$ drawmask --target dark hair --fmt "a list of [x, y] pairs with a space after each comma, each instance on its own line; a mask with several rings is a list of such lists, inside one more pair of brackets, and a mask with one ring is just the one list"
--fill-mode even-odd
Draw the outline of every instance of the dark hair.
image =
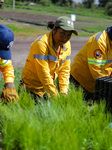
[[[49, 23], [48, 21], [47, 29], [53, 29], [53, 28], [55, 25], [54, 26], [55, 22], [54, 21], [50, 21]], [[61, 27], [55, 27], [56, 30]]]
[[54, 23], [55, 22], [51, 21], [49, 23], [48, 21], [47, 29], [53, 29], [54, 25]]

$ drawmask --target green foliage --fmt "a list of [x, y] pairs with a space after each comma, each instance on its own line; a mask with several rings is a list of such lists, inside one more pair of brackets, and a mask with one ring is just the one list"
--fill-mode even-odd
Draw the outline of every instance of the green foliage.
[[105, 7], [105, 5], [109, 2], [111, 2], [111, 0], [99, 0], [99, 6], [101, 7]]
[[19, 7], [24, 6], [24, 3], [16, 1], [15, 2], [16, 7], [17, 6], [21, 6]]
[[17, 24], [6, 24], [14, 33], [15, 36], [22, 36], [26, 37], [29, 36], [33, 37], [37, 37], [41, 35], [46, 33], [47, 31], [48, 33], [48, 30], [43, 28], [41, 28], [34, 26], [29, 26]]
[[[34, 5], [40, 4], [44, 6], [49, 6], [53, 4], [57, 4], [57, 3], [61, 6], [71, 6], [73, 2], [72, 0], [57, 0], [59, 1], [51, 0], [40, 0], [36, 1], [38, 0], [33, 0]], [[20, 3], [20, 6], [26, 5], [24, 6], [30, 6], [30, 3], [33, 1], [26, 0], [28, 1], [24, 0], [20, 1], [22, 0], [17, 0], [19, 1], [15, 1], [15, 2], [18, 7]], [[6, 3], [7, 7], [8, 6], [13, 4], [13, 1], [7, 0]]]
[[105, 13], [108, 15], [112, 16], [112, 2], [108, 2], [105, 7]]
[[[13, 5], [13, 0], [7, 0], [4, 2], [4, 6], [8, 6]], [[15, 0], [15, 5], [20, 7], [25, 5], [23, 4], [25, 3], [23, 3], [19, 1], [19, 2]]]
[[60, 2], [60, 6], [65, 6], [63, 7], [71, 6], [72, 2], [69, 1], [71, 0], [61, 0]]
[[9, 5], [12, 5], [13, 3], [13, 1], [11, 0], [7, 0], [4, 2], [4, 6], [5, 4]]
[[4, 79], [2, 78], [0, 78], [0, 95], [1, 95], [3, 88], [4, 83]]
[[77, 27], [77, 28], [90, 33], [94, 34], [100, 31], [102, 31], [106, 29], [105, 27], [94, 27], [94, 30], [93, 27]]
[[52, 4], [51, 1], [52, 0], [40, 0], [40, 4], [44, 6], [50, 6]]
[[[16, 101], [12, 104], [5, 105], [2, 103], [0, 103], [0, 130], [2, 133], [2, 137], [4, 148], [7, 150], [43, 150], [41, 149], [50, 150], [63, 150], [67, 149], [71, 150], [75, 149], [76, 150], [87, 150], [91, 149], [98, 150], [105, 149], [103, 150], [111, 149], [112, 145], [112, 130], [108, 124], [112, 121], [111, 114], [105, 112], [105, 101], [101, 101], [99, 105], [96, 103], [92, 104], [92, 106], [88, 106], [88, 103], [83, 101], [83, 95], [81, 89], [77, 90], [75, 88], [73, 85], [70, 85], [69, 92], [67, 96], [61, 95], [57, 98], [53, 98], [47, 101], [42, 101], [39, 105], [35, 105], [29, 94], [22, 90], [19, 95], [20, 99], [19, 101]], [[15, 69], [15, 74], [16, 78], [15, 83], [17, 88], [21, 74], [22, 68], [18, 68], [20, 69]]]
[[[75, 8], [69, 7], [62, 7], [54, 5], [46, 6], [45, 6], [38, 4], [39, 5], [29, 6], [25, 6], [27, 5], [21, 6], [17, 5], [17, 7], [15, 4], [15, 8], [19, 8], [21, 9], [16, 9], [12, 11], [16, 12], [14, 11], [19, 12], [25, 12], [35, 14], [42, 14], [47, 15], [58, 16], [65, 14], [63, 15], [67, 14], [65, 15], [76, 14], [78, 17], [78, 15], [83, 16], [93, 17], [100, 18], [100, 19], [103, 18], [112, 19], [112, 17], [109, 16], [105, 14], [105, 8], [99, 8], [95, 9], [97, 8], [93, 9], [95, 8], [90, 9], [84, 8], [83, 4], [77, 4]], [[4, 11], [11, 11], [13, 10], [10, 8], [5, 8], [6, 6], [4, 3]], [[12, 5], [9, 6], [12, 7]], [[31, 10], [33, 11], [30, 11]]]
[[83, 2], [87, 9], [88, 7], [89, 9], [92, 8], [92, 4], [94, 3], [94, 0], [83, 0]]
[[61, 5], [64, 6], [69, 6], [67, 5], [71, 6], [73, 2], [73, 0], [52, 0], [52, 3], [55, 4]]
[[[111, 21], [109, 18], [108, 20], [103, 18], [104, 19], [92, 17], [88, 17], [76, 15], [76, 19], [75, 26], [76, 29], [83, 30], [80, 32], [79, 33], [78, 37], [89, 37], [95, 33], [106, 29], [108, 27], [106, 26], [111, 26]], [[46, 28], [29, 25], [21, 24], [9, 23], [11, 24], [6, 24], [14, 33], [15, 36], [20, 36], [27, 37], [25, 36], [37, 37], [41, 35], [47, 33], [45, 32], [49, 32], [50, 31]], [[43, 14], [43, 12], [31, 11], [26, 10], [22, 10], [23, 12], [28, 13], [39, 13]], [[58, 14], [53, 14], [58, 17], [59, 16], [61, 15]], [[85, 8], [83, 11], [85, 13], [87, 13]], [[45, 14], [48, 15], [54, 15], [50, 13], [47, 13], [49, 14]], [[100, 15], [97, 11], [97, 10], [96, 9], [95, 14], [96, 12], [98, 13], [99, 17]], [[94, 16], [94, 10], [92, 15]], [[71, 16], [67, 14], [66, 16]], [[74, 35], [73, 35], [71, 36], [76, 36]], [[7, 11], [6, 9], [5, 11]], [[18, 11], [20, 11], [19, 9]], [[32, 21], [31, 22], [32, 24]]]

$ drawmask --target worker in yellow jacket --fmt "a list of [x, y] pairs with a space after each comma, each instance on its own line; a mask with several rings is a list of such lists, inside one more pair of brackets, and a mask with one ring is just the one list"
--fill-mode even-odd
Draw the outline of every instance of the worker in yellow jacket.
[[71, 65], [70, 77], [70, 81], [74, 83], [76, 86], [80, 85], [83, 87], [86, 99], [91, 99], [93, 95], [93, 93], [95, 89], [95, 79], [100, 77], [107, 76], [111, 76], [112, 72], [112, 26], [108, 27], [107, 28], [107, 29], [98, 33], [97, 33], [91, 37], [90, 38], [78, 53], [75, 57]]
[[59, 89], [60, 93], [67, 94], [68, 90], [70, 71], [70, 62], [71, 46], [69, 40], [71, 37], [72, 33], [78, 35], [77, 31], [74, 28], [74, 24], [72, 20], [68, 17], [64, 16], [60, 16], [62, 17], [57, 18], [55, 22], [50, 21], [48, 24], [47, 28], [52, 30], [46, 34], [41, 36], [34, 41], [31, 45], [31, 49], [27, 58], [26, 61], [25, 65], [22, 72], [22, 83], [31, 94], [34, 98], [37, 97], [42, 98], [45, 92], [47, 93], [48, 97], [54, 96], [58, 96], [58, 91], [54, 83], [55, 79], [59, 76]]
[[18, 100], [19, 98], [15, 88], [14, 79], [15, 78], [14, 75], [14, 69], [12, 65], [11, 56], [11, 50], [10, 48], [12, 47], [14, 40], [14, 35], [10, 28], [7, 27], [7, 26], [0, 24], [0, 71], [2, 72], [4, 79], [5, 83], [3, 89], [3, 91], [1, 95], [0, 101], [5, 100], [5, 103], [14, 101], [16, 99]]

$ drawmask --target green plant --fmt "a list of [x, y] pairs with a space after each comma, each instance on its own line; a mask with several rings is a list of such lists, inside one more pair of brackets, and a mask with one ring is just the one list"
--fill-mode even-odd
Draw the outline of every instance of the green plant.
[[[100, 104], [95, 103], [90, 106], [83, 100], [83, 95], [81, 89], [77, 90], [75, 88], [73, 85], [70, 85], [68, 94], [67, 96], [61, 95], [57, 98], [53, 98], [47, 101], [42, 101], [39, 105], [35, 105], [29, 94], [22, 90], [19, 95], [20, 99], [19, 101], [16, 101], [12, 104], [5, 105], [0, 102], [0, 124], [1, 122], [0, 130], [2, 133], [2, 137], [4, 148], [7, 150], [19, 149], [22, 150], [29, 150], [27, 149], [34, 150], [42, 149], [49, 150], [61, 150], [70, 149], [68, 150], [79, 149], [84, 150], [91, 149], [98, 150], [102, 149], [106, 150], [107, 149], [111, 149], [112, 145], [112, 130], [108, 124], [112, 121], [112, 117], [110, 113], [105, 113], [105, 101], [101, 101]], [[17, 87], [21, 74], [22, 68], [16, 69], [15, 67], [15, 74], [16, 78], [15, 83]]]
[[105, 7], [105, 12], [107, 15], [112, 16], [112, 2], [108, 2]]
[[44, 6], [50, 6], [52, 4], [51, 1], [52, 0], [40, 0], [40, 2], [38, 2]]

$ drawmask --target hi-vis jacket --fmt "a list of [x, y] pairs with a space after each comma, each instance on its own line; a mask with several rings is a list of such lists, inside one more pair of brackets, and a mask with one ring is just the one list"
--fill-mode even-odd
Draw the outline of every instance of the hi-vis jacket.
[[0, 71], [2, 72], [4, 79], [5, 83], [10, 82], [14, 82], [14, 69], [12, 65], [12, 61], [10, 60], [5, 60], [0, 58]]
[[71, 65], [71, 70], [70, 74], [86, 89], [90, 92], [92, 93], [94, 91], [95, 85], [95, 79], [99, 77], [107, 76], [111, 76], [112, 72], [112, 26], [110, 27], [107, 28], [107, 29], [92, 36], [82, 48], [75, 57]]
[[52, 31], [40, 37], [38, 39], [31, 44], [31, 49], [28, 57], [27, 57], [25, 65], [23, 69], [22, 76], [22, 80], [28, 90], [32, 91], [32, 92], [37, 94], [42, 97], [45, 92], [45, 90], [48, 94], [48, 96], [57, 95], [58, 93], [58, 92], [54, 83], [54, 81], [57, 77], [58, 75], [59, 79], [59, 87], [60, 93], [64, 93], [67, 94], [69, 82], [70, 66], [70, 60], [71, 48], [69, 40], [61, 49], [59, 56], [57, 53], [54, 49], [52, 38]]

